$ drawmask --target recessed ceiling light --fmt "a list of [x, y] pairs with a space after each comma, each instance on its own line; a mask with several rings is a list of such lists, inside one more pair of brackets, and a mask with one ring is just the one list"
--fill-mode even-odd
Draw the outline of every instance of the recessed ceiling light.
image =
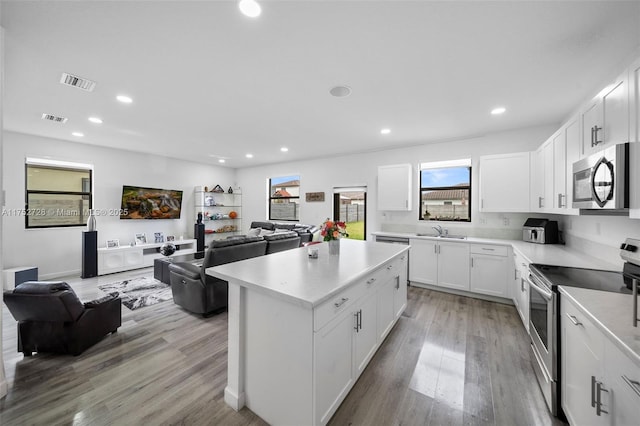
[[220, 163], [224, 163], [227, 161], [224, 159], [219, 159], [218, 162]]
[[119, 95], [116, 98], [119, 102], [124, 103], [128, 103], [126, 104], [132, 103], [133, 99], [125, 95]]
[[253, 18], [258, 17], [261, 13], [261, 6], [254, 0], [240, 0], [238, 6], [240, 10], [245, 16]]
[[280, 148], [281, 152], [287, 152], [290, 150], [286, 147], [282, 147]]
[[494, 108], [491, 112], [492, 115], [496, 115], [503, 114], [505, 111], [506, 113], [506, 108], [502, 107], [496, 107], [498, 108]]
[[384, 129], [381, 129], [380, 133], [384, 135], [389, 134], [391, 133], [391, 129], [387, 128], [382, 128]]
[[253, 154], [248, 153], [247, 155], [246, 153], [246, 158], [253, 158]]
[[80, 132], [72, 132], [72, 135], [76, 137], [84, 137], [84, 134]]
[[332, 88], [329, 91], [332, 96], [337, 97], [345, 97], [350, 95], [352, 91], [350, 87], [346, 86], [336, 86]]
[[93, 123], [96, 124], [101, 124], [103, 123], [102, 119], [101, 119], [97, 117], [89, 117], [88, 120]]

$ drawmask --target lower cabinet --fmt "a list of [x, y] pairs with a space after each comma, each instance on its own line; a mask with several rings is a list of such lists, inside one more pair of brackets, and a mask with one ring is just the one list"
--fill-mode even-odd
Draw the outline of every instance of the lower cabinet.
[[[388, 334], [407, 305], [407, 266], [408, 254], [405, 253], [373, 273], [364, 280], [314, 310], [314, 315], [323, 318], [324, 324], [318, 324], [319, 328], [314, 334], [314, 359], [315, 395], [314, 424], [326, 424], [335, 412]], [[335, 312], [333, 317], [327, 315], [326, 307]]]
[[473, 292], [499, 297], [508, 298], [508, 292], [509, 260], [508, 254], [509, 250], [507, 246], [485, 245], [481, 245], [471, 244], [471, 251], [470, 290]]
[[562, 407], [571, 425], [612, 425], [617, 426], [636, 425], [640, 416], [640, 369], [610, 340], [599, 330], [583, 312], [566, 297], [561, 295], [561, 338], [562, 354], [561, 358], [562, 372]]
[[469, 244], [464, 242], [438, 241], [427, 239], [410, 239], [411, 251], [410, 249], [409, 278], [413, 282], [469, 291]]
[[512, 288], [512, 299], [525, 328], [529, 333], [529, 285], [528, 281], [529, 269], [529, 263], [521, 254], [514, 250], [513, 253], [515, 273]]

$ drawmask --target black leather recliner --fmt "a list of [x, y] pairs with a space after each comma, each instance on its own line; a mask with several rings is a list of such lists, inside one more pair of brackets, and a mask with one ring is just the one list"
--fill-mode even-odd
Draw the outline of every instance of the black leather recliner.
[[228, 282], [208, 275], [205, 270], [210, 267], [260, 256], [266, 253], [267, 242], [261, 237], [239, 237], [225, 240], [213, 241], [207, 250], [201, 266], [186, 262], [180, 262], [169, 265], [171, 286], [174, 302], [188, 311], [208, 316], [225, 309], [228, 304]]
[[296, 232], [290, 231], [288, 232], [282, 232], [264, 236], [264, 240], [267, 241], [266, 255], [274, 253], [300, 247], [300, 242], [301, 238]]
[[51, 352], [78, 355], [110, 333], [116, 332], [121, 325], [121, 301], [117, 294], [112, 294], [90, 302], [82, 303], [73, 290], [66, 282], [44, 282], [30, 281], [19, 284], [13, 291], [4, 291], [4, 301], [13, 316], [18, 322], [18, 351], [23, 352], [24, 356], [31, 356], [33, 352]]

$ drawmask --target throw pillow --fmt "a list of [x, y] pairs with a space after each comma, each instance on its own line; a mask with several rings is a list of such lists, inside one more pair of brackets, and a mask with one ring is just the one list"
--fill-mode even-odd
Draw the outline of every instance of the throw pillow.
[[261, 236], [265, 237], [264, 236], [273, 234], [274, 232], [275, 231], [271, 230], [262, 229], [260, 233], [260, 237]]
[[261, 234], [262, 228], [258, 228], [253, 228], [248, 231], [247, 236], [260, 236]]

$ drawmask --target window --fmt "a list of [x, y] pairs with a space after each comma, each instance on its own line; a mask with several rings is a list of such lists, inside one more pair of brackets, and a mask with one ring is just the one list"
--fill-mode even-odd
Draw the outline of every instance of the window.
[[288, 176], [273, 178], [269, 179], [269, 220], [288, 220], [295, 221], [299, 220], [299, 209], [300, 193], [299, 189], [300, 185], [300, 177], [297, 175]]
[[80, 164], [45, 160], [27, 159], [25, 174], [26, 189], [25, 200], [26, 209], [25, 220], [25, 228], [37, 228], [85, 226], [92, 206], [92, 166]]
[[456, 221], [471, 222], [471, 159], [460, 160], [426, 163], [421, 164], [420, 181], [420, 203], [419, 220]]

